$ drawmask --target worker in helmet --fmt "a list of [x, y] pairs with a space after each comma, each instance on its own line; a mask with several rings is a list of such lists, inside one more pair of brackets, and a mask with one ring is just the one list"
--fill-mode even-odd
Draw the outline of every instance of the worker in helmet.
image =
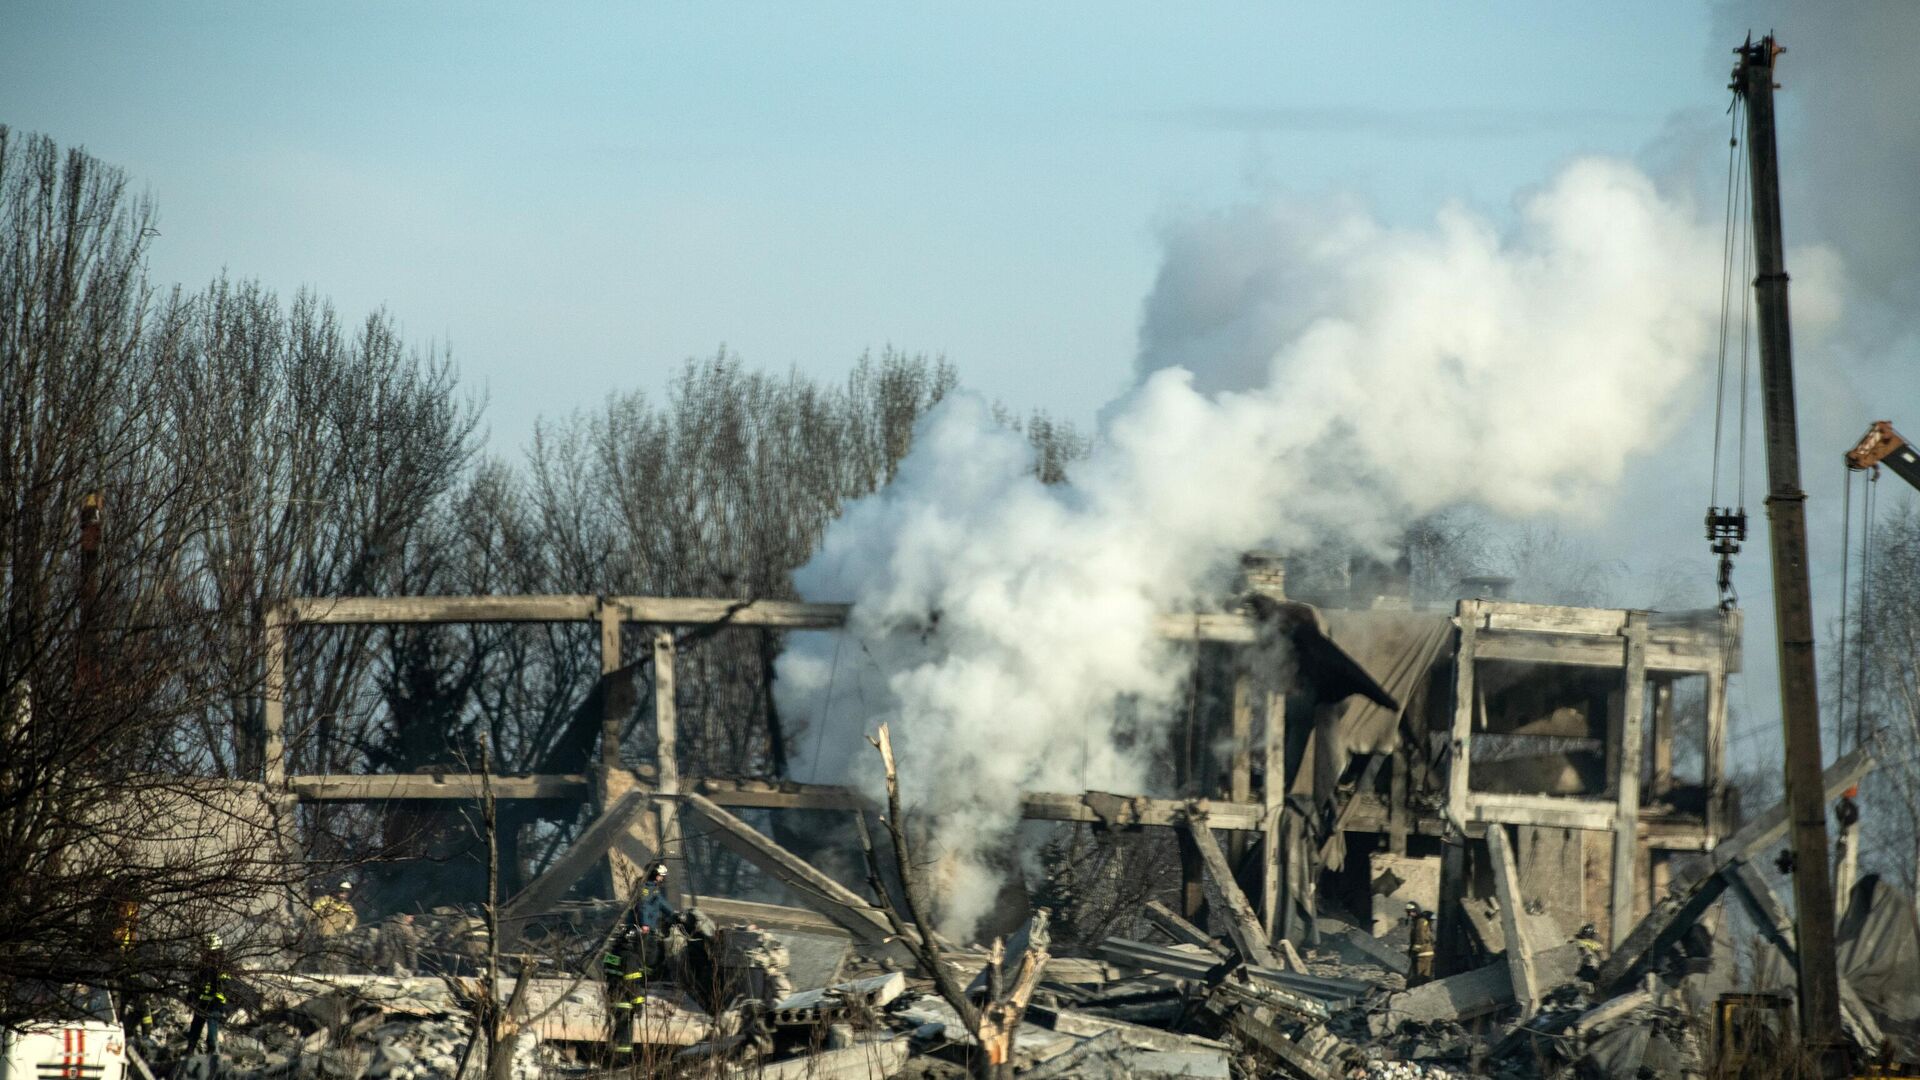
[[231, 967], [220, 934], [210, 932], [204, 940], [204, 947], [190, 996], [193, 1018], [187, 1034], [187, 1054], [199, 1053], [200, 1035], [205, 1032], [205, 1052], [210, 1055], [218, 1054], [219, 1027], [230, 1009], [229, 993], [232, 989]]
[[637, 932], [634, 940], [647, 970], [657, 970], [663, 967], [667, 958], [665, 936], [677, 921], [678, 914], [667, 898], [667, 866], [663, 860], [655, 860], [645, 867], [634, 903], [633, 927]]
[[1435, 931], [1432, 913], [1422, 911], [1417, 903], [1409, 902], [1406, 906], [1406, 916], [1409, 928], [1408, 951], [1409, 965], [1406, 982], [1409, 988], [1431, 981], [1434, 976]]
[[332, 894], [320, 897], [313, 904], [313, 942], [318, 955], [317, 959], [318, 970], [328, 973], [344, 973], [347, 938], [358, 926], [357, 913], [352, 903], [352, 883], [343, 879], [338, 884]]
[[637, 922], [643, 933], [663, 935], [675, 919], [677, 913], [667, 898], [666, 887], [668, 872], [666, 863], [660, 859], [649, 864], [643, 873], [636, 902]]
[[1580, 928], [1574, 937], [1573, 942], [1580, 950], [1578, 967], [1576, 973], [1577, 977], [1590, 981], [1597, 975], [1598, 969], [1604, 957], [1605, 950], [1593, 923], [1587, 923]]
[[609, 1022], [609, 1046], [617, 1052], [631, 1052], [633, 1025], [637, 1013], [645, 1007], [648, 970], [644, 933], [637, 927], [624, 925], [616, 929], [602, 956], [602, 969]]
[[136, 953], [140, 946], [137, 938], [140, 907], [136, 900], [123, 897], [113, 904], [112, 938], [118, 950], [120, 997], [118, 1002], [123, 1033], [130, 1044], [145, 1052], [150, 1048], [154, 1019], [149, 984]]

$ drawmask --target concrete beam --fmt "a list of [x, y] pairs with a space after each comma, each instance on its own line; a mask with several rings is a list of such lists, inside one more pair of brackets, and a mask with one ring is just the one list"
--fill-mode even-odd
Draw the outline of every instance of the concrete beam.
[[1228, 950], [1204, 931], [1158, 900], [1148, 901], [1144, 913], [1147, 919], [1179, 943], [1198, 946], [1225, 960], [1229, 954]]
[[1270, 947], [1259, 917], [1240, 888], [1227, 863], [1223, 852], [1210, 826], [1203, 821], [1188, 821], [1185, 827], [1200, 855], [1207, 874], [1226, 911], [1229, 932], [1241, 955], [1251, 964], [1263, 967], [1283, 967]]
[[[703, 821], [710, 837], [786, 886], [807, 903], [868, 945], [887, 945], [893, 933], [884, 915], [878, 908], [703, 796], [691, 793], [680, 797], [685, 809]], [[898, 943], [892, 945], [904, 953]]]
[[[362, 802], [453, 799], [474, 800], [482, 798], [482, 780], [479, 774], [397, 774], [352, 776], [330, 775], [325, 776], [305, 775], [288, 778], [288, 788], [301, 802], [358, 801]], [[495, 799], [557, 799], [584, 801], [591, 795], [591, 783], [585, 774], [547, 774], [526, 776], [492, 776], [490, 781]]]
[[591, 823], [557, 860], [509, 901], [502, 911], [502, 921], [517, 929], [519, 920], [542, 913], [559, 901], [573, 885], [593, 869], [635, 819], [647, 809], [648, 799], [643, 791], [634, 790], [627, 792]]
[[1526, 936], [1516, 864], [1505, 827], [1497, 826], [1488, 829], [1487, 840], [1501, 917], [1505, 956], [1514, 999], [1520, 1006], [1522, 1020], [1532, 1016], [1537, 1009], [1546, 989], [1539, 984], [1533, 963], [1532, 950]]

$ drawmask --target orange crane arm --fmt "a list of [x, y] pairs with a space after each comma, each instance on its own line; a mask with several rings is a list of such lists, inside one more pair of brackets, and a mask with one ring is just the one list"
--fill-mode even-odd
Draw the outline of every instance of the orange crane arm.
[[1866, 470], [1884, 464], [1916, 489], [1920, 489], [1920, 452], [1893, 428], [1889, 421], [1881, 420], [1873, 423], [1858, 444], [1845, 455], [1848, 467], [1855, 470]]

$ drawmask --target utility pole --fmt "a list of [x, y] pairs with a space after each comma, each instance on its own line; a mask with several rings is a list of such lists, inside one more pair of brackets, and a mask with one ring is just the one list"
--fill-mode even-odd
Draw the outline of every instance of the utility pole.
[[1792, 871], [1797, 918], [1802, 1039], [1828, 1072], [1844, 1064], [1835, 951], [1835, 910], [1829, 868], [1804, 500], [1800, 476], [1788, 306], [1788, 277], [1784, 265], [1773, 100], [1774, 60], [1781, 51], [1770, 36], [1740, 47], [1733, 87], [1745, 102], [1756, 274], [1755, 282], [1769, 489], [1767, 497], [1786, 757], [1785, 776], [1791, 825]]

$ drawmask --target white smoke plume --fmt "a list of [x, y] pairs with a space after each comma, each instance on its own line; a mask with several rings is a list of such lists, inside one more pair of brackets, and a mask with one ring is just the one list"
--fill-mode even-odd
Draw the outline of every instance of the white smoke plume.
[[1510, 229], [1453, 206], [1425, 229], [1388, 228], [1357, 207], [1259, 206], [1175, 229], [1143, 326], [1140, 384], [1106, 411], [1091, 458], [1077, 465], [1070, 485], [1047, 488], [1033, 479], [1027, 443], [996, 425], [982, 402], [960, 395], [928, 415], [893, 484], [848, 508], [795, 581], [807, 599], [854, 602], [845, 635], [801, 635], [780, 662], [782, 710], [819, 726], [802, 740], [799, 777], [877, 787], [878, 763], [860, 735], [892, 721], [908, 805], [935, 834], [950, 873], [941, 883], [945, 929], [966, 934], [989, 909], [999, 884], [988, 863], [1013, 839], [1021, 790], [1143, 790], [1161, 718], [1182, 687], [1183, 660], [1154, 634], [1154, 613], [1203, 606], [1220, 593], [1241, 550], [1297, 547], [1329, 536], [1381, 549], [1413, 515], [1468, 502], [1508, 516], [1579, 512], [1602, 503], [1630, 455], [1658, 448], [1711, 363], [1720, 298], [1719, 223], [1704, 225], [1623, 162], [1582, 159], [1521, 200]]

